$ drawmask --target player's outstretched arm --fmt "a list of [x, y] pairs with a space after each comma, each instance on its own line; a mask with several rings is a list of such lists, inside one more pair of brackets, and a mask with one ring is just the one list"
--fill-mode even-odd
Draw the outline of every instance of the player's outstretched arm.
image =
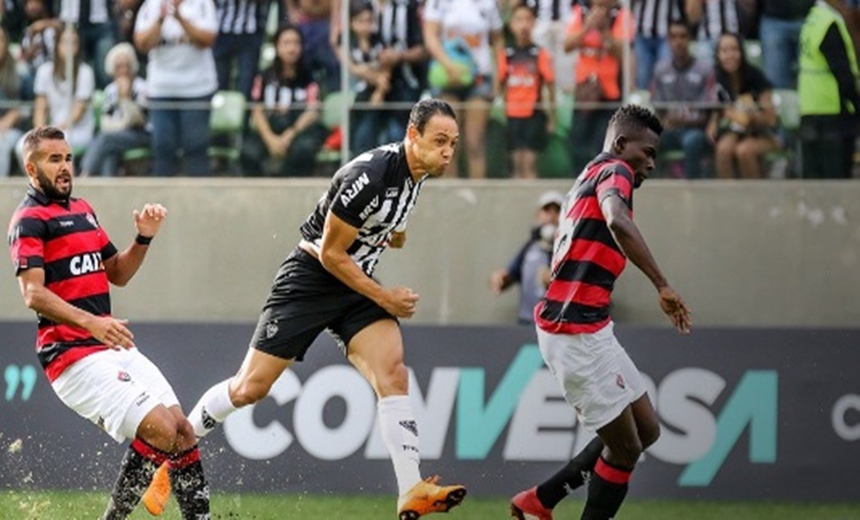
[[167, 210], [160, 204], [145, 204], [140, 211], [134, 209], [133, 216], [135, 225], [138, 235], [127, 249], [109, 258], [104, 260], [105, 268], [109, 281], [116, 286], [124, 287], [136, 273], [144, 260], [148, 249], [148, 242], [157, 235], [161, 225], [167, 215]]
[[681, 298], [669, 284], [656, 262], [638, 228], [630, 217], [629, 209], [620, 197], [612, 195], [605, 198], [601, 204], [601, 209], [606, 220], [607, 225], [615, 240], [626, 256], [647, 276], [659, 293], [661, 309], [668, 315], [676, 329], [682, 333], [689, 333], [691, 323], [689, 310]]

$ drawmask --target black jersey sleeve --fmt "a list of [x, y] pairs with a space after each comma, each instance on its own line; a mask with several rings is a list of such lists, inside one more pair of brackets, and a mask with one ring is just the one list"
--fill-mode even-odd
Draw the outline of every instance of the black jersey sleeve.
[[383, 198], [386, 185], [385, 178], [384, 159], [368, 152], [366, 160], [362, 160], [363, 156], [359, 156], [340, 173], [341, 181], [330, 206], [330, 211], [335, 215], [349, 224], [360, 229], [368, 217], [379, 205]]

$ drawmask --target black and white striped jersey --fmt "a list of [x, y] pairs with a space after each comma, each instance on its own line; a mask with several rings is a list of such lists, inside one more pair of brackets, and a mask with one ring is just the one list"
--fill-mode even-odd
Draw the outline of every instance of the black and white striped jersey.
[[381, 254], [385, 250], [392, 232], [405, 230], [407, 219], [417, 200], [420, 189], [427, 177], [414, 181], [406, 160], [403, 143], [391, 143], [361, 154], [339, 169], [334, 175], [329, 189], [321, 197], [312, 213], [300, 228], [302, 237], [319, 252], [325, 219], [329, 211], [350, 225], [359, 229], [358, 236], [347, 252], [359, 267], [368, 275], [372, 275]]
[[634, 11], [636, 22], [636, 28], [639, 34], [649, 38], [666, 38], [668, 35], [668, 26], [674, 21], [684, 20], [686, 17], [682, 0], [640, 0], [634, 4]]
[[524, 2], [535, 14], [538, 20], [545, 21], [566, 21], [570, 19], [572, 12], [572, 8], [577, 2], [577, 0], [525, 0]]
[[254, 34], [261, 33], [265, 30], [270, 6], [271, 0], [215, 0], [219, 32], [223, 34]]
[[699, 27], [698, 39], [703, 40], [715, 41], [722, 33], [738, 33], [740, 29], [740, 25], [737, 0], [705, 0], [704, 4], [702, 21]]

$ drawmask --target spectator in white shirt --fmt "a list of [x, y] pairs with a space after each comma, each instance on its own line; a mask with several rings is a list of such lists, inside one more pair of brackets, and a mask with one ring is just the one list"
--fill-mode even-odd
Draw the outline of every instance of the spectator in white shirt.
[[[147, 87], [153, 136], [153, 174], [157, 176], [172, 176], [183, 174], [194, 176], [207, 176], [210, 172], [208, 149], [210, 138], [210, 101], [218, 86], [216, 68], [212, 51], [218, 32], [215, 6], [212, 0], [145, 0], [141, 7], [136, 22], [134, 40], [137, 50], [148, 55], [147, 76]], [[184, 161], [184, 169], [180, 163], [180, 150]]]

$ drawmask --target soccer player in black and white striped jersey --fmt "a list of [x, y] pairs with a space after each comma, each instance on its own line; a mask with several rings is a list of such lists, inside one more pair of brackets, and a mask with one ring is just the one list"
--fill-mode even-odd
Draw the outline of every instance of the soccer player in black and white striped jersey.
[[350, 362], [365, 376], [377, 394], [381, 433], [392, 459], [399, 489], [398, 512], [400, 520], [412, 520], [429, 513], [444, 512], [460, 503], [467, 492], [463, 486], [439, 486], [435, 476], [422, 481], [419, 468], [418, 429], [408, 396], [408, 375], [404, 360], [404, 348], [398, 320], [413, 316], [419, 296], [407, 287], [384, 287], [371, 277], [381, 254], [388, 247], [404, 246], [406, 222], [425, 180], [442, 175], [450, 163], [460, 134], [453, 109], [441, 99], [426, 99], [414, 105], [404, 140], [362, 153], [335, 173], [329, 188], [301, 227], [302, 241], [280, 266], [245, 359], [235, 376], [208, 389], [189, 415], [196, 434], [201, 438], [239, 408], [263, 400], [278, 377], [296, 361], [301, 361], [313, 341], [324, 330], [329, 330]]

